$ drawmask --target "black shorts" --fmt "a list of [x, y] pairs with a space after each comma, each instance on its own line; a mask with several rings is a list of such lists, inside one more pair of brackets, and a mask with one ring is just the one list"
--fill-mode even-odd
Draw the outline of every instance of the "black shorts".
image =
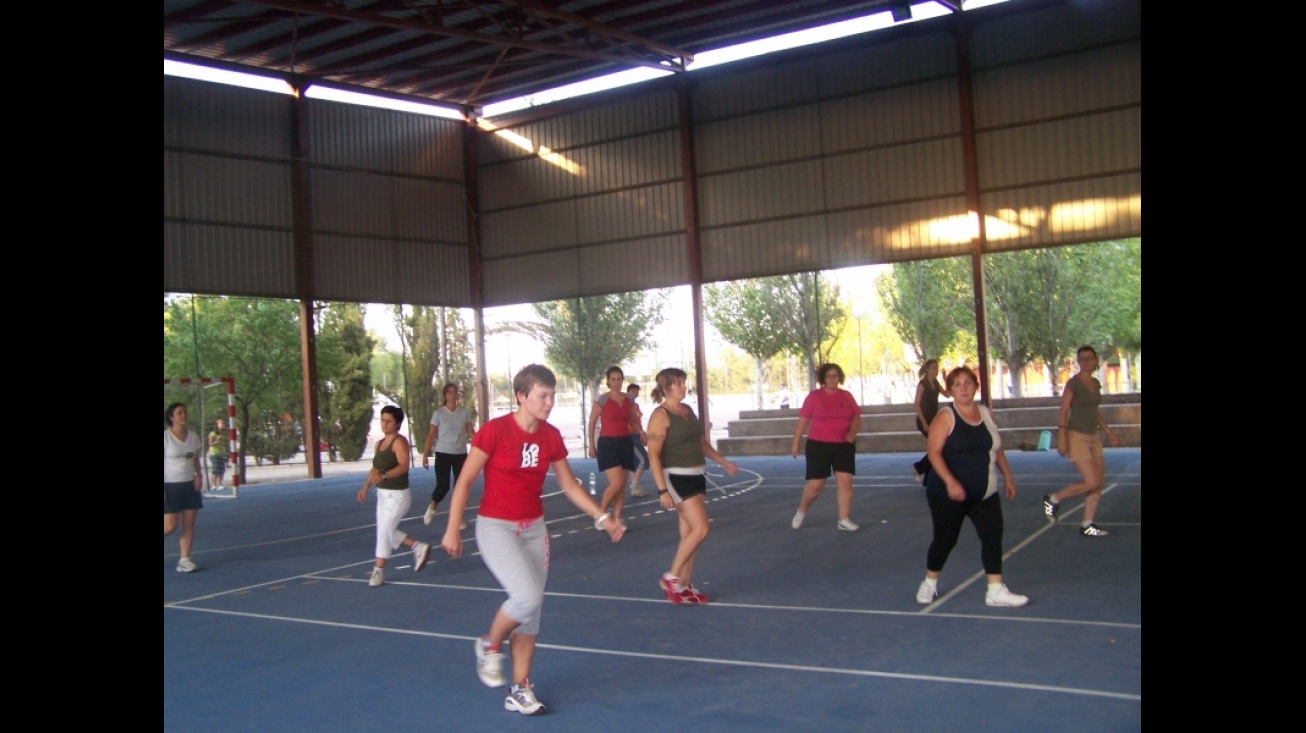
[[633, 472], [637, 467], [634, 448], [628, 435], [620, 437], [599, 437], [597, 445], [597, 461], [599, 472], [615, 467], [620, 467]]
[[806, 479], [830, 478], [831, 470], [855, 475], [855, 444], [848, 442], [827, 442], [808, 439], [806, 443]]
[[678, 504], [694, 496], [706, 494], [706, 479], [704, 474], [692, 475], [686, 475], [665, 473], [665, 477], [667, 486], [674, 502]]
[[164, 482], [164, 514], [175, 514], [185, 510], [197, 510], [203, 508], [203, 498], [201, 493], [195, 489], [194, 481], [186, 481], [182, 482]]

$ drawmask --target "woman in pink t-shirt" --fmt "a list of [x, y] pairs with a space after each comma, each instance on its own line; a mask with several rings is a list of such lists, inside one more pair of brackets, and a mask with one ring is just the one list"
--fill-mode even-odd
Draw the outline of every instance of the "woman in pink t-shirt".
[[854, 532], [860, 528], [850, 518], [855, 468], [855, 444], [861, 421], [860, 408], [849, 391], [839, 388], [846, 376], [838, 364], [828, 363], [818, 367], [817, 377], [821, 387], [808, 394], [799, 412], [799, 419], [792, 439], [791, 456], [797, 457], [801, 438], [810, 425], [805, 451], [806, 463], [806, 482], [798, 510], [790, 524], [795, 530], [800, 528], [811, 505], [823, 490], [832, 470], [836, 478], [838, 513], [837, 530]]

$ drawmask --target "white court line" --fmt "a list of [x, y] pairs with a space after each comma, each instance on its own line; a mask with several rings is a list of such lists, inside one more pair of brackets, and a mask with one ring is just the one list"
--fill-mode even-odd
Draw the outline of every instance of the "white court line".
[[[959, 684], [1056, 693], [1137, 701], [1141, 701], [1141, 695], [1089, 689], [983, 679], [889, 672], [725, 659], [721, 658], [686, 656], [537, 643], [538, 648], [620, 657], [646, 659], [685, 663], [692, 663], [843, 675], [952, 684]], [[478, 638], [473, 636], [401, 629], [349, 623], [293, 618], [264, 614], [171, 606], [180, 610], [295, 623], [463, 641]]]
[[[916, 612], [920, 614], [929, 614], [941, 605], [980, 580], [986, 578], [987, 574], [981, 570], [921, 610]], [[1005, 553], [1002, 557], [1004, 562], [1023, 548], [1054, 527], [1056, 523], [1044, 523], [1046, 524]], [[1117, 487], [1119, 483], [1113, 483], [1103, 489], [1102, 494], [1104, 496]], [[1082, 510], [1084, 504], [1080, 504], [1066, 513], [1066, 517]]]

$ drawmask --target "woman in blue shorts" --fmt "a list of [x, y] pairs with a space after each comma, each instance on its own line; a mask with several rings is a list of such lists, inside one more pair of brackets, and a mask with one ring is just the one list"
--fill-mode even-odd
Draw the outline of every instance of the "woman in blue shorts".
[[176, 567], [177, 572], [190, 573], [197, 569], [190, 556], [198, 510], [202, 508], [202, 470], [200, 464], [200, 443], [198, 434], [187, 429], [188, 417], [185, 403], [171, 403], [165, 411], [164, 452], [164, 537], [168, 536], [180, 526], [182, 531], [180, 539], [180, 559]]
[[[633, 403], [622, 389], [624, 374], [620, 367], [612, 366], [606, 372], [607, 392], [599, 396], [594, 403], [588, 420], [587, 436], [591, 439], [589, 457], [597, 459], [598, 470], [605, 474], [608, 484], [600, 501], [600, 508], [605, 512], [611, 511], [614, 518], [624, 529], [626, 525], [622, 517], [628, 474], [636, 469], [635, 451], [630, 439], [630, 424], [633, 414]], [[600, 424], [598, 436], [594, 435], [596, 423]]]

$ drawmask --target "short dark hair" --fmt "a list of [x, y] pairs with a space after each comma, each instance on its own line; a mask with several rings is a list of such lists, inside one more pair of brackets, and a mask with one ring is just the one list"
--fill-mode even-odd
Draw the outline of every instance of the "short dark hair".
[[529, 364], [520, 370], [514, 378], [513, 383], [514, 394], [528, 395], [535, 386], [540, 385], [550, 388], [556, 388], [556, 377], [550, 369], [540, 364]]
[[395, 418], [396, 426], [402, 425], [405, 416], [403, 410], [399, 407], [395, 405], [387, 405], [380, 409], [381, 414], [388, 414]]
[[626, 390], [628, 393], [632, 391], [641, 391], [641, 386], [637, 383], [632, 383], [627, 384]]
[[187, 406], [182, 402], [175, 402], [170, 404], [169, 404], [165, 410], [165, 422], [168, 427], [172, 426], [173, 422], [173, 414], [177, 408]]
[[835, 363], [826, 363], [819, 366], [817, 370], [817, 382], [823, 384], [824, 379], [829, 371], [834, 370], [838, 372], [839, 380], [839, 385], [845, 381], [845, 374], [841, 367]]
[[609, 367], [605, 372], [605, 381], [610, 378], [611, 374], [614, 372], [621, 374], [624, 380], [624, 371], [618, 366], [613, 365]]

